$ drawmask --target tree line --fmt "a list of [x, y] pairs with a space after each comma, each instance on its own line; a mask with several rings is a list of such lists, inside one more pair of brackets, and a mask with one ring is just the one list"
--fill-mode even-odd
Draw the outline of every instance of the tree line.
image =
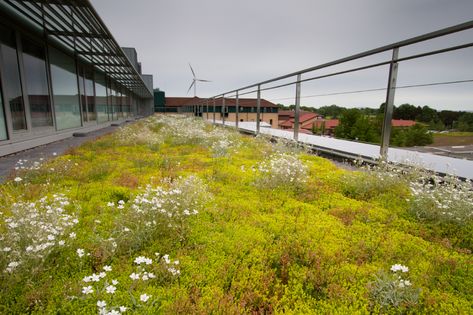
[[[438, 111], [428, 106], [416, 106], [409, 104], [403, 104], [398, 107], [394, 106], [393, 111], [393, 119], [412, 120], [418, 122], [416, 125], [410, 127], [392, 128], [390, 143], [395, 146], [406, 147], [427, 145], [433, 143], [433, 134], [428, 130], [434, 130], [438, 131], [455, 129], [461, 131], [473, 131], [473, 112], [443, 110]], [[384, 103], [378, 108], [355, 108], [349, 109], [335, 105], [324, 106], [317, 108], [305, 106], [301, 106], [301, 110], [315, 112], [322, 115], [326, 118], [335, 118], [339, 119], [339, 126], [335, 128], [334, 135], [338, 138], [374, 143], [380, 143], [385, 104]], [[279, 104], [280, 109], [289, 110], [293, 110], [295, 105], [286, 106]]]
[[[393, 107], [393, 119], [413, 120], [424, 124], [429, 129], [439, 131], [455, 129], [459, 131], [473, 131], [473, 112], [444, 110], [438, 111], [428, 106], [417, 106], [408, 103]], [[301, 106], [301, 110], [312, 112], [315, 112], [322, 115], [326, 118], [340, 118], [344, 112], [348, 110], [347, 108], [336, 105], [329, 105], [317, 108], [305, 106]], [[384, 103], [378, 108], [357, 108], [360, 113], [369, 116], [383, 115], [385, 105]], [[278, 107], [283, 110], [294, 110], [295, 105], [285, 106], [278, 103]]]

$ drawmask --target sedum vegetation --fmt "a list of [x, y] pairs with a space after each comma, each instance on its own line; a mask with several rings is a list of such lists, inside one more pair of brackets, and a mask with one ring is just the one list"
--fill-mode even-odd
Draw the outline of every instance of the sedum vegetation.
[[443, 179], [416, 169], [408, 170], [385, 165], [370, 170], [350, 171], [340, 169], [327, 160], [305, 153], [297, 147], [272, 143], [269, 139], [244, 137], [231, 130], [214, 127], [196, 119], [174, 116], [154, 116], [127, 126], [115, 133], [86, 144], [52, 160], [18, 168], [9, 181], [0, 186], [0, 313], [17, 314], [209, 314], [273, 313], [316, 314], [469, 314], [473, 308], [473, 261], [472, 184], [453, 178]]

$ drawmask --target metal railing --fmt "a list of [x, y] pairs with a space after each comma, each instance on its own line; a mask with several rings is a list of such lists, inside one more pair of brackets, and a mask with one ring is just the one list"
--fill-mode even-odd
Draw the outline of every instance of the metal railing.
[[[235, 124], [238, 129], [239, 115], [239, 97], [256, 92], [257, 96], [256, 109], [256, 133], [260, 133], [261, 95], [262, 91], [275, 89], [288, 86], [295, 85], [295, 101], [294, 140], [298, 142], [300, 125], [299, 124], [301, 89], [301, 83], [355, 72], [385, 66], [389, 66], [387, 87], [386, 88], [386, 97], [381, 137], [380, 154], [381, 157], [386, 157], [389, 145], [389, 141], [391, 132], [391, 123], [396, 89], [401, 87], [396, 87], [397, 79], [397, 70], [400, 62], [421, 58], [467, 48], [473, 46], [473, 42], [468, 42], [460, 45], [456, 45], [411, 55], [404, 57], [399, 57], [400, 48], [407, 46], [471, 29], [473, 28], [473, 20], [464, 23], [394, 43], [319, 65], [308, 68], [249, 85], [207, 98], [201, 99], [195, 104], [186, 108], [184, 111], [196, 114], [202, 113], [205, 105], [208, 113], [209, 103], [213, 105], [213, 121], [215, 124], [215, 110], [216, 102], [220, 102], [221, 106], [221, 111], [222, 123], [225, 124], [225, 98], [235, 97], [236, 101], [236, 119]], [[308, 73], [371, 56], [380, 54], [387, 52], [391, 52], [391, 59], [356, 67], [352, 67], [348, 69], [314, 76], [307, 78], [302, 78], [302, 75]], [[295, 81], [269, 86], [268, 84], [294, 77]], [[443, 82], [434, 84], [416, 85], [417, 86], [461, 83], [472, 80], [461, 80], [463, 81]]]

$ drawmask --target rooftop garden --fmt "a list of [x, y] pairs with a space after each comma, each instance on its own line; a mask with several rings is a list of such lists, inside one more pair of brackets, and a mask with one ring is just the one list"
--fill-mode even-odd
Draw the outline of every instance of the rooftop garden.
[[18, 169], [0, 188], [0, 313], [65, 314], [189, 314], [196, 313], [239, 314], [243, 313], [356, 314], [382, 313], [469, 314], [473, 308], [473, 184], [451, 177], [441, 178], [417, 168], [403, 169], [388, 165], [354, 171], [340, 169], [328, 160], [309, 154], [293, 144], [243, 136], [232, 130], [215, 127], [197, 119], [175, 116], [154, 116], [126, 126], [115, 132], [46, 162], [38, 161], [30, 167]]

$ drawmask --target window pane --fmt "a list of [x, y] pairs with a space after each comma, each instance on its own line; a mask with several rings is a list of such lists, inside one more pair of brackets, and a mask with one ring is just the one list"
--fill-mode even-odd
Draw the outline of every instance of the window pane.
[[111, 120], [115, 120], [114, 105], [114, 100], [113, 102], [114, 95], [114, 91], [112, 87], [112, 83], [111, 80], [107, 80], [107, 85], [108, 103], [108, 111], [110, 119]]
[[117, 106], [118, 118], [123, 118], [123, 95], [121, 91], [121, 88], [117, 86]]
[[13, 130], [23, 130], [27, 128], [26, 122], [24, 105], [19, 71], [19, 67], [17, 53], [15, 35], [13, 31], [0, 25], [0, 43], [1, 57], [0, 59], [4, 77], [4, 82], [3, 91], [6, 95], [7, 101], [10, 107], [12, 119], [12, 124]]
[[3, 100], [1, 90], [0, 91], [0, 140], [5, 140], [7, 139], [7, 135], [6, 128], [4, 112], [3, 105]]
[[82, 116], [84, 121], [87, 121], [87, 106], [85, 93], [84, 82], [83, 71], [84, 71], [82, 67], [81, 69], [80, 67], [78, 76], [79, 84], [79, 89], [81, 105], [82, 112]]
[[30, 109], [33, 127], [48, 126], [53, 126], [52, 114], [51, 109], [46, 70], [45, 54], [45, 50], [43, 46], [40, 46], [28, 40], [22, 40], [23, 50], [23, 58], [27, 93], [30, 105]]
[[99, 72], [95, 72], [95, 89], [96, 95], [95, 102], [97, 110], [97, 116], [98, 122], [104, 122], [109, 120], [107, 108], [107, 100], [106, 83], [105, 76]]
[[96, 121], [95, 104], [94, 82], [93, 79], [93, 72], [89, 70], [86, 70], [85, 73], [85, 81], [84, 81], [86, 97], [87, 97], [87, 105], [88, 121]]
[[50, 58], [52, 83], [57, 129], [60, 130], [77, 127], [81, 127], [80, 103], [79, 105], [77, 78], [74, 59], [54, 48], [50, 47]]
[[115, 84], [113, 82], [109, 81], [110, 83], [110, 95], [112, 107], [111, 106], [112, 120], [116, 120], [118, 119], [117, 100], [117, 92]]

